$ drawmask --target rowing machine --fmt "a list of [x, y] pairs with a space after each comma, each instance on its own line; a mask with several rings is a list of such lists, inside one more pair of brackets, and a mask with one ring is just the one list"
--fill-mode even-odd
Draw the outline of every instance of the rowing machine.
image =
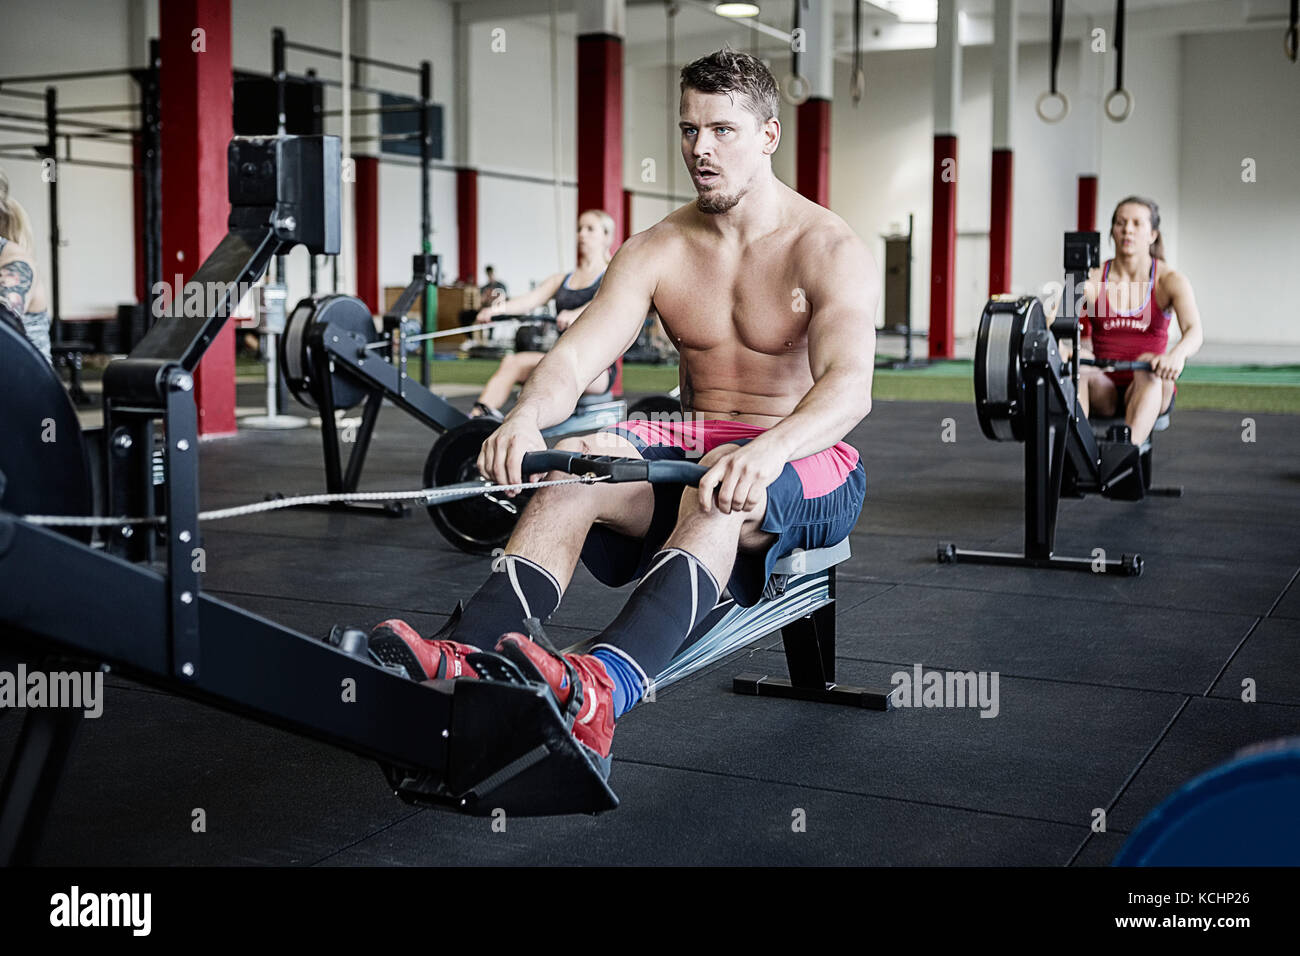
[[[425, 254], [413, 257], [413, 279], [383, 319], [383, 331], [377, 330], [366, 305], [354, 296], [336, 295], [304, 298], [294, 309], [286, 325], [281, 361], [284, 375], [292, 394], [303, 404], [320, 412], [327, 493], [338, 494], [356, 492], [382, 404], [387, 400], [438, 434], [425, 465], [426, 484], [445, 484], [471, 479], [479, 447], [496, 422], [484, 432], [484, 423], [471, 418], [406, 374], [409, 345], [464, 329], [409, 336], [403, 319], [429, 284], [436, 284], [437, 257]], [[482, 497], [445, 506], [432, 504], [428, 511], [440, 533], [455, 547], [473, 554], [486, 554], [506, 543], [518, 513], [502, 499]], [[542, 433], [548, 440], [598, 430], [622, 420], [627, 406], [608, 392], [580, 397], [573, 416]], [[405, 515], [405, 507], [395, 502], [363, 503], [333, 503], [325, 507], [398, 517]], [[355, 429], [339, 427], [338, 415], [364, 403], [361, 420]], [[343, 445], [352, 446], [344, 467]]]
[[[1140, 448], [1124, 440], [1097, 440], [1078, 403], [1079, 325], [1073, 290], [1082, 290], [1089, 269], [1096, 264], [1100, 241], [1097, 233], [1071, 233], [1066, 236], [1067, 277], [1061, 315], [1049, 331], [1041, 301], [1035, 297], [994, 296], [986, 305], [978, 328], [974, 379], [977, 415], [982, 432], [992, 441], [1017, 441], [1025, 445], [1025, 550], [1020, 554], [964, 550], [946, 542], [938, 547], [940, 563], [963, 562], [1077, 570], [1134, 576], [1142, 574], [1143, 562], [1139, 554], [1124, 554], [1118, 559], [1099, 557], [1068, 557], [1055, 554], [1056, 517], [1062, 493], [1079, 497], [1094, 493], [1117, 500], [1141, 500], [1145, 492]], [[1069, 365], [1062, 360], [1056, 344], [1058, 338], [1072, 338], [1073, 348]]]

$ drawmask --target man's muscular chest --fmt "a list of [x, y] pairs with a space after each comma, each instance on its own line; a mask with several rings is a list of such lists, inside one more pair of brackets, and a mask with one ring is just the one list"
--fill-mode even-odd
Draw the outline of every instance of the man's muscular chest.
[[655, 294], [655, 305], [666, 329], [679, 351], [728, 353], [736, 349], [778, 356], [806, 348], [807, 326], [812, 307], [804, 284], [800, 280], [800, 266], [787, 255], [751, 250], [743, 256], [693, 248], [680, 258], [675, 274], [660, 282]]

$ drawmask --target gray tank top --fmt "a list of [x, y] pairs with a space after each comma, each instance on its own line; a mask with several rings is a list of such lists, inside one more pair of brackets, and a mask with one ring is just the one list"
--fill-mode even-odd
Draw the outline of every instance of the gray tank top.
[[[50, 329], [51, 325], [51, 319], [48, 310], [43, 310], [39, 312], [25, 312], [22, 317], [26, 334], [29, 339], [52, 365]], [[0, 252], [10, 242], [6, 238], [0, 237]]]
[[569, 288], [568, 283], [573, 273], [566, 275], [554, 297], [557, 313], [564, 311], [578, 308], [587, 304], [594, 298], [600, 286], [604, 273], [603, 271], [593, 283], [583, 289], [577, 290]]

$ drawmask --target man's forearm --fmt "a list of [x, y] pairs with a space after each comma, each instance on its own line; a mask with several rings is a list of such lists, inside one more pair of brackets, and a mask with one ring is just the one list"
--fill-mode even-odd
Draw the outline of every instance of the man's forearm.
[[871, 407], [870, 390], [871, 372], [848, 368], [827, 372], [809, 391], [790, 415], [752, 441], [764, 444], [774, 444], [782, 450], [788, 462], [812, 455], [829, 448], [844, 438], [869, 412]]
[[541, 430], [563, 422], [573, 412], [582, 389], [576, 382], [576, 378], [570, 365], [564, 360], [562, 355], [553, 350], [538, 365], [528, 378], [514, 407], [508, 417], [512, 419], [525, 419]]

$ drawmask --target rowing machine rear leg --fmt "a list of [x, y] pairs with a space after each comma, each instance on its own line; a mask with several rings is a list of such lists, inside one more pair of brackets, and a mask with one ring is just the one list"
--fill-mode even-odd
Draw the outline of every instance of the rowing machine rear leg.
[[840, 685], [836, 681], [835, 627], [835, 603], [833, 599], [808, 615], [790, 622], [782, 628], [782, 637], [790, 679], [747, 673], [735, 676], [732, 689], [735, 693], [753, 696], [767, 696], [847, 705], [882, 711], [890, 708], [890, 691], [882, 689]]

